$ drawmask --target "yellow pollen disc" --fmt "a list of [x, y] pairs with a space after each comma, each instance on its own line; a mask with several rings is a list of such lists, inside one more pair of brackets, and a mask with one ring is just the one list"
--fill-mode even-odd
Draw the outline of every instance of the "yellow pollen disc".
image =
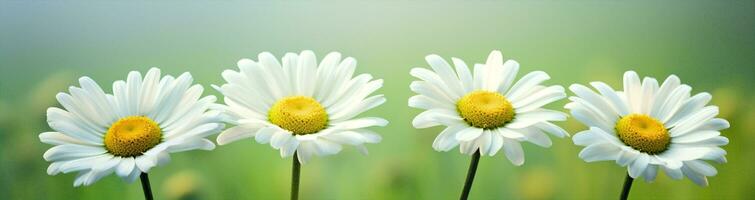
[[122, 157], [132, 157], [141, 155], [148, 150], [160, 143], [162, 135], [159, 125], [148, 117], [140, 116], [133, 116], [120, 119], [111, 125], [104, 137], [104, 144], [109, 153]]
[[670, 136], [667, 129], [663, 125], [661, 122], [647, 115], [641, 114], [631, 114], [626, 116], [625, 116], [618, 121], [615, 128], [620, 140], [624, 143], [639, 151], [650, 154], [657, 154], [665, 151], [670, 143]]
[[457, 110], [465, 121], [475, 127], [487, 129], [499, 127], [513, 120], [515, 113], [513, 106], [504, 96], [498, 93], [485, 91], [475, 91], [467, 94], [460, 99], [457, 103]]
[[276, 102], [271, 108], [268, 115], [269, 121], [295, 134], [300, 135], [315, 133], [325, 128], [328, 122], [328, 115], [324, 107], [313, 98], [302, 96], [290, 96], [282, 99]]

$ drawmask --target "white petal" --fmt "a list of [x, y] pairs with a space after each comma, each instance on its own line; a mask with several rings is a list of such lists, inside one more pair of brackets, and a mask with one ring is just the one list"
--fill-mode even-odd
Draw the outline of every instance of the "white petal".
[[616, 160], [616, 163], [621, 166], [626, 166], [634, 162], [640, 155], [640, 153], [634, 150], [628, 150], [624, 149], [626, 150], [622, 150]]
[[684, 165], [688, 167], [692, 170], [702, 175], [707, 176], [714, 176], [717, 174], [717, 170], [714, 167], [707, 163], [703, 161], [697, 160], [694, 160], [690, 161], [684, 161]]
[[410, 89], [414, 92], [445, 103], [450, 104], [454, 104], [456, 99], [459, 99], [457, 98], [453, 98], [449, 96], [441, 89], [436, 86], [432, 85], [427, 82], [421, 81], [413, 81], [410, 85]]
[[539, 108], [545, 105], [564, 98], [566, 95], [562, 86], [551, 86], [533, 93], [527, 97], [525, 97], [521, 100], [517, 102], [513, 102], [516, 112], [526, 112], [534, 110]]
[[630, 113], [628, 104], [626, 103], [624, 99], [622, 99], [616, 91], [606, 84], [602, 82], [591, 82], [590, 84], [603, 95], [610, 104], [618, 113], [618, 114], [622, 116], [627, 115]]
[[479, 136], [476, 142], [480, 145], [480, 151], [481, 155], [489, 155], [491, 156], [495, 154], [491, 154], [493, 150], [492, 148], [493, 146], [493, 135], [489, 130], [485, 130], [480, 137]]
[[517, 130], [511, 129], [505, 127], [501, 127], [494, 130], [498, 132], [499, 136], [500, 135], [503, 137], [510, 139], [518, 140], [522, 140], [526, 138], [526, 137], [524, 134]]
[[708, 153], [715, 150], [708, 147], [681, 147], [676, 144], [672, 143], [667, 150], [657, 155], [660, 157], [669, 160], [687, 161], [692, 160], [699, 159], [703, 157]]
[[565, 106], [566, 108], [570, 109], [572, 116], [586, 125], [598, 127], [608, 130], [612, 129], [619, 116], [611, 115], [600, 110], [582, 99], [575, 97], [568, 98], [573, 101]]
[[340, 122], [336, 124], [333, 124], [333, 126], [339, 129], [345, 130], [348, 129], [356, 129], [375, 126], [386, 126], [388, 123], [388, 121], [382, 118], [372, 117], [364, 117], [366, 118], [361, 118]]
[[650, 115], [650, 111], [653, 106], [652, 104], [655, 97], [656, 90], [658, 90], [658, 83], [656, 79], [648, 77], [645, 77], [643, 80], [641, 92], [642, 96], [640, 109], [640, 113], [646, 114]]
[[642, 176], [644, 177], [646, 182], [652, 182], [656, 179], [658, 172], [658, 166], [656, 165], [651, 165], [648, 165], [645, 171]]
[[668, 93], [667, 101], [663, 102], [656, 115], [651, 115], [670, 126], [670, 120], [681, 111], [683, 114], [689, 108], [684, 108], [685, 102], [693, 101], [697, 101], [705, 96], [698, 95], [688, 100], [690, 93], [691, 89], [692, 88], [686, 85], [683, 85], [678, 87], [669, 94]]
[[279, 131], [275, 133], [274, 133], [270, 140], [270, 143], [273, 148], [278, 149], [279, 149], [288, 143], [289, 139], [291, 139], [292, 135], [292, 134], [289, 133], [284, 131]]
[[267, 127], [259, 129], [255, 135], [255, 139], [258, 143], [265, 144], [269, 142], [273, 135], [275, 133], [279, 130], [278, 128], [270, 127]]
[[560, 112], [542, 109], [536, 110], [524, 113], [517, 113], [517, 115], [513, 121], [506, 125], [507, 128], [517, 129], [524, 128], [531, 126], [540, 122], [549, 121], [562, 121], [566, 119], [566, 115]]
[[636, 178], [640, 177], [643, 174], [649, 163], [649, 156], [647, 155], [641, 154], [632, 163], [628, 168], [629, 168], [629, 176]]
[[[596, 143], [598, 144], [593, 144], [586, 147], [579, 152], [579, 157], [587, 162], [603, 161], [610, 160], [615, 160], [618, 156], [621, 150], [621, 149], [610, 143]], [[575, 137], [576, 139], [576, 134]]]
[[125, 177], [129, 176], [136, 166], [135, 162], [133, 157], [130, 157], [126, 158], [122, 158], [118, 166], [115, 171], [116, 171], [116, 174], [121, 177]]
[[458, 79], [456, 74], [448, 63], [438, 55], [428, 55], [425, 59], [432, 68], [438, 75], [443, 81], [447, 87], [446, 89], [451, 92], [448, 94], [454, 94], [459, 97], [467, 93], [463, 89], [459, 79]]
[[678, 77], [674, 75], [670, 75], [663, 83], [655, 94], [655, 98], [652, 104], [653, 105], [650, 111], [650, 116], [657, 117], [655, 118], [660, 119], [659, 111], [661, 110], [662, 105], [666, 103], [669, 96], [680, 84], [680, 81]]
[[513, 102], [517, 101], [525, 95], [529, 91], [535, 86], [550, 78], [547, 73], [540, 71], [534, 71], [527, 74], [514, 84], [510, 90], [505, 95], [509, 100]]
[[65, 144], [63, 145], [59, 145], [51, 148], [44, 153], [43, 158], [47, 161], [52, 161], [50, 162], [69, 160], [86, 157], [94, 156], [103, 154], [107, 152], [104, 147], [97, 147], [81, 145], [71, 144]]
[[408, 106], [410, 107], [424, 109], [428, 110], [432, 109], [439, 108], [450, 110], [456, 109], [454, 104], [446, 103], [428, 97], [423, 95], [416, 95], [411, 97], [410, 97], [408, 101]]
[[504, 138], [503, 141], [503, 146], [504, 152], [508, 160], [513, 164], [517, 166], [521, 166], [524, 162], [524, 153], [520, 143], [517, 141], [512, 139], [508, 139]]
[[703, 124], [702, 122], [708, 121], [716, 116], [719, 112], [718, 107], [714, 106], [708, 106], [697, 112], [688, 117], [687, 117], [682, 120], [674, 127], [669, 131], [671, 136], [674, 137], [687, 133], [695, 129]]
[[456, 135], [461, 131], [467, 128], [467, 126], [459, 125], [461, 126], [453, 126], [445, 128], [435, 139], [433, 143], [433, 148], [437, 151], [448, 151], [459, 145], [459, 141], [456, 139]]
[[151, 168], [157, 165], [157, 158], [152, 156], [143, 155], [139, 157], [134, 158], [136, 159], [135, 160], [136, 165], [142, 172], [147, 173], [148, 173]]
[[342, 132], [338, 132], [325, 135], [321, 136], [324, 138], [331, 141], [342, 144], [357, 145], [363, 144], [365, 139], [363, 136], [358, 133], [353, 131], [344, 131]]
[[557, 137], [564, 138], [562, 137], [569, 136], [569, 134], [567, 131], [560, 127], [552, 123], [548, 122], [541, 122], [535, 125], [535, 126], [540, 129]]
[[336, 77], [336, 73], [335, 75], [337, 65], [341, 62], [341, 54], [337, 52], [331, 52], [324, 57], [320, 63], [317, 69], [317, 81], [315, 89], [315, 99], [321, 102], [323, 102], [326, 96], [332, 92], [332, 83], [336, 81], [340, 77]]
[[680, 98], [686, 99], [675, 111], [669, 114], [668, 119], [663, 123], [667, 127], [674, 127], [678, 125], [682, 121], [692, 116], [699, 111], [710, 101], [711, 97], [705, 93], [698, 94], [690, 98], [688, 90], [692, 89], [688, 86], [684, 85], [679, 88], [686, 88], [685, 92]]
[[474, 89], [473, 77], [466, 63], [460, 59], [456, 58], [452, 58], [452, 62], [454, 63], [455, 67], [459, 80], [460, 80], [463, 87], [465, 93], [472, 92]]
[[686, 165], [681, 167], [681, 170], [685, 176], [686, 176], [695, 183], [700, 186], [708, 186], [708, 182], [707, 178], [703, 175], [695, 171]]
[[610, 119], [616, 119], [619, 115], [615, 108], [603, 97], [590, 90], [590, 89], [582, 85], [578, 84], [573, 84], [568, 88], [580, 98], [583, 99], [592, 106], [603, 113], [607, 117]]
[[681, 169], [675, 169], [669, 168], [664, 166], [663, 169], [668, 176], [673, 179], [677, 180], [681, 179], [683, 175]]
[[320, 155], [331, 155], [336, 154], [341, 151], [342, 148], [341, 145], [325, 140], [315, 140], [314, 145], [315, 143], [315, 148], [317, 151], [319, 156]]
[[[203, 138], [199, 139], [192, 139], [188, 141], [184, 141], [176, 145], [171, 146], [167, 148], [168, 152], [179, 152], [193, 150], [197, 149], [204, 150], [211, 150], [215, 148], [215, 144], [208, 140]], [[158, 147], [154, 147], [152, 150], [156, 149]], [[149, 150], [148, 152], [144, 154], [150, 153], [150, 151]]]
[[39, 138], [41, 142], [54, 145], [73, 144], [86, 145], [93, 146], [98, 145], [102, 145], [97, 143], [96, 143], [78, 139], [58, 132], [44, 132], [39, 135]]
[[498, 89], [499, 93], [504, 94], [508, 92], [511, 87], [513, 82], [514, 82], [520, 66], [518, 62], [514, 60], [507, 60], [503, 65], [502, 83], [500, 85]]
[[286, 144], [281, 147], [280, 149], [281, 157], [286, 158], [284, 157], [289, 157], [293, 155], [295, 151], [297, 151], [299, 145], [299, 141], [295, 137], [291, 137]]
[[528, 129], [523, 129], [522, 132], [525, 136], [527, 140], [528, 141], [539, 146], [544, 147], [550, 147], [552, 144], [552, 142], [548, 136], [543, 133], [543, 132], [536, 128], [526, 128]]
[[462, 130], [458, 133], [456, 135], [456, 139], [462, 141], [470, 141], [478, 138], [483, 133], [483, 129], [482, 129], [475, 127], [469, 127], [467, 128]]
[[676, 137], [673, 138], [671, 142], [676, 143], [688, 143], [701, 141], [713, 138], [720, 135], [720, 132], [716, 131], [696, 131], [698, 132], [693, 132]]
[[632, 71], [627, 71], [624, 75], [624, 89], [623, 91], [627, 100], [629, 106], [632, 113], [641, 113], [641, 109], [642, 93], [641, 89], [642, 85], [639, 77], [636, 72]]
[[729, 122], [727, 120], [719, 118], [715, 118], [705, 122], [705, 123], [696, 129], [697, 130], [703, 131], [707, 130], [718, 131], [720, 130], [729, 128], [730, 126]]
[[76, 117], [71, 113], [70, 113], [58, 108], [51, 107], [47, 109], [47, 117], [48, 125], [54, 130], [75, 138], [86, 141], [90, 143], [98, 144], [102, 144], [102, 140], [103, 134], [107, 131], [102, 128], [94, 128], [91, 126], [85, 124], [84, 120]]
[[256, 130], [251, 130], [240, 126], [236, 126], [231, 128], [227, 129], [218, 135], [217, 140], [218, 145], [223, 145], [236, 141], [247, 138], [250, 138], [255, 136]]
[[312, 156], [315, 152], [316, 151], [313, 143], [311, 142], [301, 142], [297, 150], [297, 155], [298, 159], [301, 164], [305, 164], [310, 160]]

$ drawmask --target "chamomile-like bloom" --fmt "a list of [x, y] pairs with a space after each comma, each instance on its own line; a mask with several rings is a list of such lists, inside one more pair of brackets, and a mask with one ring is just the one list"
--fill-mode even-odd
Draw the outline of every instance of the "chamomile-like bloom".
[[176, 78], [169, 76], [161, 77], [159, 68], [151, 68], [143, 78], [139, 72], [133, 71], [129, 73], [126, 81], [115, 81], [113, 85], [113, 94], [107, 94], [89, 77], [79, 78], [80, 87], [69, 87], [69, 93], [59, 93], [56, 97], [64, 109], [52, 107], [47, 110], [47, 120], [49, 125], [55, 132], [43, 132], [38, 136], [43, 143], [56, 145], [44, 153], [44, 159], [51, 163], [47, 171], [51, 176], [60, 173], [79, 172], [73, 186], [90, 185], [105, 176], [113, 173], [132, 183], [140, 174], [148, 172], [152, 167], [169, 162], [169, 153], [198, 149], [209, 150], [214, 149], [214, 144], [204, 137], [220, 132], [223, 127], [219, 111], [207, 111], [217, 99], [213, 96], [200, 97], [204, 89], [199, 85], [192, 85], [192, 76], [187, 72]]
[[679, 77], [670, 75], [660, 86], [655, 78], [645, 77], [641, 82], [639, 76], [634, 71], [629, 71], [624, 74], [623, 91], [615, 91], [603, 82], [591, 82], [597, 93], [582, 85], [576, 84], [570, 86], [570, 90], [576, 94], [566, 106], [575, 118], [590, 128], [573, 136], [574, 143], [585, 147], [578, 156], [588, 162], [614, 160], [619, 165], [627, 168], [629, 176], [633, 178], [644, 177], [646, 181], [653, 181], [661, 168], [672, 178], [681, 179], [684, 175], [700, 186], [708, 185], [707, 176], [716, 176], [717, 170], [706, 161], [721, 163], [726, 162], [725, 155], [726, 151], [719, 147], [730, 142], [726, 137], [720, 136], [720, 130], [728, 128], [729, 124], [725, 119], [715, 118], [718, 113], [718, 106], [706, 106], [712, 97], [707, 93], [701, 93], [691, 96], [691, 87], [680, 83]]
[[279, 149], [281, 157], [288, 157], [297, 152], [299, 162], [305, 163], [314, 155], [322, 156], [336, 154], [342, 149], [342, 145], [354, 146], [363, 153], [367, 154], [366, 143], [377, 143], [382, 139], [379, 135], [365, 128], [376, 126], [385, 126], [388, 122], [381, 118], [369, 117], [357, 118], [358, 115], [385, 102], [383, 95], [369, 96], [383, 85], [382, 79], [374, 80], [370, 74], [361, 74], [353, 77], [357, 61], [349, 56], [342, 60], [341, 54], [334, 52], [329, 54], [318, 64], [314, 52], [304, 51], [299, 54], [287, 53], [280, 63], [272, 54], [265, 52], [258, 55], [258, 60], [243, 59], [238, 62], [239, 71], [227, 70], [221, 74], [227, 83], [215, 88], [225, 95], [224, 101], [227, 105], [225, 112], [235, 126], [221, 133], [216, 140], [221, 145], [246, 138], [254, 137], [256, 141], [263, 144], [268, 143], [275, 149]]
[[426, 110], [413, 119], [413, 126], [417, 128], [425, 128], [442, 125], [447, 127], [436, 138], [432, 147], [438, 151], [448, 151], [459, 145], [461, 153], [472, 155], [479, 149], [482, 155], [494, 156], [502, 147], [507, 158], [515, 165], [523, 165], [524, 155], [520, 142], [527, 141], [543, 147], [550, 147], [552, 143], [546, 132], [562, 138], [569, 134], [561, 128], [551, 123], [551, 121], [562, 121], [567, 118], [564, 113], [542, 108], [546, 104], [559, 100], [566, 96], [562, 86], [545, 86], [540, 84], [550, 78], [545, 72], [539, 71], [530, 72], [515, 82], [520, 65], [514, 60], [503, 61], [500, 51], [492, 51], [485, 64], [476, 64], [472, 73], [463, 60], [452, 58], [456, 71], [443, 59], [436, 55], [430, 55], [425, 58], [433, 70], [422, 68], [413, 68], [410, 74], [422, 80], [411, 82], [410, 89], [419, 94], [409, 99], [409, 106]]

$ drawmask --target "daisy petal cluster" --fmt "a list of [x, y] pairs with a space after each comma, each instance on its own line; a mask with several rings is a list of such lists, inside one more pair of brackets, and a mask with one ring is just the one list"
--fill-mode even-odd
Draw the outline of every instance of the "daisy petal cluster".
[[438, 55], [430, 55], [425, 58], [431, 69], [423, 68], [413, 68], [409, 74], [421, 80], [410, 83], [410, 89], [418, 94], [409, 99], [408, 106], [426, 110], [413, 118], [413, 126], [417, 128], [425, 128], [444, 125], [444, 130], [438, 135], [432, 146], [436, 151], [448, 151], [459, 145], [460, 153], [472, 155], [479, 150], [482, 155], [493, 156], [501, 149], [509, 160], [516, 165], [522, 165], [524, 161], [524, 153], [520, 142], [526, 141], [544, 147], [550, 147], [552, 142], [546, 132], [558, 137], [569, 136], [566, 131], [551, 122], [566, 120], [566, 115], [560, 112], [543, 108], [543, 106], [566, 97], [563, 86], [547, 86], [541, 84], [550, 78], [547, 73], [540, 71], [529, 72], [518, 80], [516, 78], [520, 64], [513, 60], [504, 61], [500, 51], [492, 51], [485, 64], [475, 64], [471, 71], [465, 62], [457, 58], [451, 58], [454, 67]]
[[54, 131], [41, 133], [39, 137], [42, 142], [55, 145], [44, 153], [43, 158], [51, 163], [47, 171], [50, 175], [61, 173], [79, 172], [73, 186], [90, 185], [105, 176], [113, 173], [132, 183], [141, 173], [147, 173], [151, 168], [169, 162], [171, 153], [197, 149], [210, 150], [215, 147], [214, 143], [205, 138], [220, 131], [224, 127], [219, 112], [209, 110], [214, 104], [215, 96], [202, 96], [203, 88], [199, 85], [192, 85], [192, 76], [187, 72], [176, 78], [169, 76], [161, 77], [160, 70], [152, 67], [144, 77], [137, 71], [130, 72], [126, 80], [115, 81], [113, 85], [113, 94], [107, 94], [98, 84], [89, 77], [79, 78], [80, 87], [70, 87], [69, 93], [59, 93], [56, 97], [62, 108], [52, 107], [47, 110], [47, 122]]
[[288, 157], [297, 153], [300, 162], [305, 163], [314, 155], [320, 156], [336, 154], [341, 151], [343, 145], [353, 146], [366, 155], [367, 150], [364, 144], [380, 142], [381, 136], [366, 128], [377, 126], [384, 126], [388, 123], [385, 119], [373, 117], [357, 117], [362, 113], [385, 103], [384, 95], [370, 95], [384, 85], [381, 79], [374, 80], [370, 74], [354, 75], [357, 62], [354, 58], [348, 57], [343, 59], [340, 53], [334, 52], [327, 55], [318, 63], [314, 53], [310, 51], [304, 51], [299, 54], [287, 53], [280, 61], [274, 56], [267, 52], [259, 54], [258, 60], [243, 59], [238, 62], [239, 71], [227, 70], [221, 74], [227, 83], [215, 88], [225, 95], [224, 101], [227, 106], [223, 109], [235, 126], [224, 131], [218, 136], [217, 141], [220, 145], [252, 137], [259, 143], [268, 143], [275, 149], [279, 150], [282, 157]]
[[684, 175], [697, 184], [703, 186], [708, 185], [707, 177], [717, 175], [717, 170], [709, 162], [726, 163], [726, 151], [720, 147], [729, 143], [728, 138], [721, 136], [720, 131], [729, 127], [728, 121], [717, 117], [719, 107], [707, 105], [712, 96], [707, 93], [691, 94], [691, 87], [681, 83], [677, 76], [671, 75], [660, 85], [656, 79], [648, 77], [641, 79], [634, 71], [629, 71], [624, 74], [623, 91], [616, 91], [603, 82], [591, 82], [597, 92], [578, 84], [571, 85], [570, 89], [576, 96], [568, 98], [572, 101], [565, 106], [575, 118], [590, 128], [577, 134], [573, 137], [574, 144], [586, 147], [580, 152], [579, 157], [588, 162], [613, 160], [619, 165], [627, 168], [629, 176], [633, 178], [643, 177], [648, 181], [654, 181], [660, 169], [673, 179], [681, 179]]

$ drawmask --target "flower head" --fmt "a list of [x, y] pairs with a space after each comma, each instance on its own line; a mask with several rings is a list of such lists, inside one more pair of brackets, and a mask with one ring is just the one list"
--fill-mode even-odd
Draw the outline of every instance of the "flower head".
[[648, 181], [653, 181], [661, 168], [670, 178], [679, 179], [684, 175], [699, 185], [708, 185], [706, 176], [716, 176], [717, 170], [706, 161], [722, 163], [726, 162], [725, 155], [726, 151], [719, 147], [729, 143], [729, 139], [720, 135], [720, 130], [728, 128], [729, 124], [725, 119], [715, 118], [718, 113], [718, 106], [706, 106], [712, 97], [707, 93], [701, 93], [691, 96], [691, 87], [680, 83], [679, 77], [670, 75], [660, 86], [655, 78], [646, 77], [640, 82], [639, 76], [634, 71], [629, 71], [624, 74], [624, 84], [623, 91], [615, 91], [603, 82], [591, 82], [597, 93], [582, 85], [576, 84], [570, 86], [570, 90], [576, 94], [566, 106], [575, 118], [590, 128], [573, 136], [574, 143], [585, 147], [578, 156], [588, 162], [614, 160], [622, 167], [627, 167], [628, 173], [632, 178], [644, 177]]
[[479, 149], [482, 155], [494, 156], [502, 147], [508, 159], [515, 165], [524, 164], [524, 156], [520, 142], [528, 141], [540, 146], [549, 147], [552, 143], [546, 132], [559, 137], [568, 136], [567, 132], [550, 122], [555, 121], [563, 121], [567, 117], [563, 113], [542, 108], [545, 105], [566, 97], [562, 86], [545, 86], [540, 84], [551, 77], [541, 71], [530, 72], [515, 82], [520, 65], [514, 60], [504, 61], [500, 51], [492, 51], [485, 64], [476, 64], [471, 72], [464, 61], [452, 57], [455, 70], [443, 59], [435, 54], [425, 57], [432, 70], [424, 68], [413, 68], [410, 73], [421, 81], [412, 81], [410, 89], [419, 94], [409, 99], [409, 106], [426, 110], [414, 118], [413, 125], [417, 128], [424, 128], [442, 125], [447, 127], [436, 137], [432, 147], [438, 151], [448, 151], [459, 145], [461, 153], [472, 154]]
[[223, 127], [219, 111], [208, 111], [216, 99], [212, 96], [201, 97], [203, 89], [201, 85], [192, 85], [192, 76], [187, 72], [176, 78], [169, 76], [160, 77], [160, 69], [151, 68], [144, 77], [137, 71], [130, 72], [126, 81], [119, 80], [113, 83], [113, 94], [107, 94], [89, 77], [79, 78], [80, 87], [70, 87], [69, 93], [58, 93], [57, 99], [64, 109], [52, 107], [47, 110], [48, 125], [55, 131], [42, 133], [38, 136], [42, 142], [54, 145], [43, 156], [45, 160], [52, 162], [47, 170], [50, 175], [61, 173], [79, 172], [73, 186], [90, 185], [105, 176], [114, 173], [131, 183], [142, 173], [146, 173], [154, 166], [166, 163], [170, 160], [170, 153], [199, 149], [210, 150], [214, 148], [214, 144], [205, 138], [220, 131]]
[[221, 133], [217, 139], [218, 144], [222, 145], [245, 138], [254, 137], [256, 141], [263, 144], [268, 143], [275, 149], [279, 150], [282, 157], [290, 157], [296, 152], [301, 163], [305, 163], [314, 155], [329, 155], [338, 153], [344, 144], [354, 146], [363, 153], [367, 153], [364, 143], [377, 143], [382, 139], [379, 135], [365, 128], [376, 126], [384, 126], [388, 123], [385, 119], [372, 117], [356, 118], [359, 114], [378, 106], [385, 102], [383, 95], [369, 96], [383, 85], [383, 80], [372, 80], [373, 76], [366, 74], [354, 75], [356, 60], [350, 57], [341, 60], [341, 54], [335, 52], [328, 54], [318, 65], [314, 52], [304, 51], [299, 54], [287, 53], [280, 63], [271, 53], [260, 53], [257, 61], [243, 59], [238, 62], [239, 71], [227, 70], [222, 74], [227, 83], [215, 88], [225, 95], [224, 101], [228, 105], [223, 109], [235, 126]]

